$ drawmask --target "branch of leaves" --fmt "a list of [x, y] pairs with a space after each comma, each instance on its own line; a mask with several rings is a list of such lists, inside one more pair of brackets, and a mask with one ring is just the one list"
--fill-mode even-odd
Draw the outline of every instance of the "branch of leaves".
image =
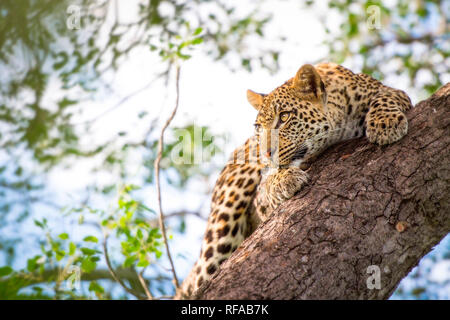
[[159, 47], [155, 45], [151, 45], [150, 48], [153, 52], [159, 49], [159, 54], [164, 60], [168, 60], [171, 62], [178, 60], [176, 59], [186, 60], [190, 59], [191, 55], [187, 54], [185, 50], [192, 50], [194, 46], [198, 45], [203, 43], [203, 37], [199, 35], [202, 33], [203, 29], [200, 27], [196, 28], [192, 33], [188, 23], [186, 23], [185, 26], [187, 30], [187, 35], [184, 37], [178, 34], [168, 41], [167, 47], [157, 48]]
[[[45, 236], [45, 240], [40, 245], [40, 253], [27, 260], [26, 268], [16, 271], [9, 266], [0, 267], [0, 282], [12, 282], [16, 275], [23, 279], [27, 279], [11, 294], [15, 295], [22, 289], [34, 285], [33, 290], [37, 292], [41, 292], [50, 285], [53, 289], [51, 296], [70, 298], [83, 298], [80, 294], [80, 281], [82, 273], [89, 273], [97, 269], [98, 265], [101, 261], [103, 252], [96, 235], [87, 235], [78, 243], [70, 239], [70, 235], [65, 232], [54, 236], [49, 228], [47, 218], [33, 221], [37, 227], [41, 229]], [[147, 221], [150, 220], [143, 214], [149, 212], [154, 215], [154, 211], [131, 197], [130, 193], [139, 188], [132, 185], [126, 185], [120, 192], [116, 209], [107, 215], [104, 211], [90, 208], [87, 209], [90, 214], [97, 214], [102, 218], [101, 225], [106, 233], [115, 233], [115, 240], [120, 242], [122, 257], [118, 257], [124, 268], [138, 268], [145, 269], [153, 261], [162, 257], [162, 244], [160, 240], [162, 236], [158, 228], [152, 228]], [[89, 291], [100, 299], [104, 298], [105, 289], [95, 281], [89, 281]], [[78, 209], [69, 209], [68, 214], [74, 213], [80, 213], [78, 221], [81, 225], [85, 223], [84, 213], [87, 208]], [[56, 268], [58, 272], [50, 275], [43, 271]]]
[[162, 243], [160, 240], [162, 236], [159, 228], [151, 227], [148, 221], [150, 220], [145, 216], [144, 212], [154, 214], [154, 211], [131, 197], [130, 193], [135, 190], [140, 188], [133, 185], [127, 185], [122, 190], [119, 196], [118, 203], [118, 211], [113, 215], [111, 215], [102, 220], [101, 225], [106, 229], [106, 233], [115, 231], [117, 239], [120, 239], [121, 248], [121, 252], [124, 257], [123, 267], [127, 268], [136, 266], [145, 268], [151, 264], [153, 256], [157, 259], [161, 258], [162, 254]]
[[[53, 236], [48, 225], [47, 218], [34, 221], [35, 225], [40, 228], [44, 232], [46, 240], [40, 244], [40, 251], [42, 252], [27, 260], [26, 268], [15, 271], [10, 266], [0, 267], [0, 279], [7, 276], [12, 284], [16, 278], [24, 279], [12, 294], [16, 295], [22, 290], [34, 284], [39, 283], [31, 288], [35, 292], [40, 293], [45, 289], [52, 288], [53, 292], [52, 296], [57, 296], [61, 298], [86, 298], [76, 290], [79, 286], [80, 282], [81, 272], [89, 273], [96, 269], [100, 256], [101, 251], [95, 248], [98, 239], [94, 236], [90, 235], [83, 238], [81, 244], [76, 244], [70, 240], [68, 233], [61, 233], [57, 236]], [[98, 283], [92, 281], [89, 286], [89, 291], [93, 292], [98, 298], [102, 298], [104, 290]], [[55, 269], [59, 271], [49, 275], [43, 273], [48, 269]]]

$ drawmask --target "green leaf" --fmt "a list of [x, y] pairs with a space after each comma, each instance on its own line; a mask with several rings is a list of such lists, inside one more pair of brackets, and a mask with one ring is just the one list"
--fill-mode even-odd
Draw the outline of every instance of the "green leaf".
[[36, 259], [32, 258], [34, 259], [28, 259], [27, 262], [27, 269], [29, 272], [33, 272], [37, 267]]
[[54, 70], [58, 70], [65, 66], [69, 60], [68, 54], [65, 52], [59, 52], [56, 57], [61, 57], [61, 60], [56, 62], [53, 64], [53, 68]]
[[65, 108], [70, 105], [76, 104], [77, 102], [76, 100], [72, 100], [65, 98], [64, 99], [58, 102], [58, 104], [61, 109]]
[[184, 233], [186, 230], [186, 223], [184, 219], [182, 219], [180, 223], [179, 230], [180, 233]]
[[40, 221], [39, 221], [35, 219], [34, 222], [35, 225], [42, 229], [45, 229], [47, 226], [47, 220], [44, 218], [41, 223]]
[[83, 272], [89, 273], [96, 269], [96, 265], [97, 265], [95, 261], [93, 261], [88, 257], [84, 259], [83, 260], [81, 266]]
[[156, 238], [159, 233], [159, 228], [154, 228], [152, 229], [151, 229], [149, 234], [149, 238]]
[[33, 272], [38, 268], [39, 264], [36, 262], [43, 256], [38, 255], [32, 258], [27, 260], [27, 269], [29, 272]]
[[61, 258], [64, 258], [66, 254], [65, 251], [61, 250], [58, 250], [55, 252], [56, 256], [56, 260], [59, 261], [63, 259]]
[[197, 28], [196, 28], [193, 34], [195, 36], [199, 35], [203, 30], [203, 28], [199, 27]]
[[131, 184], [126, 186], [125, 186], [124, 190], [127, 194], [128, 193], [134, 190], [139, 190], [141, 187], [137, 185]]
[[86, 242], [91, 242], [98, 243], [98, 239], [94, 236], [93, 236], [89, 235], [91, 236], [87, 236], [82, 240]]
[[76, 245], [72, 242], [70, 242], [69, 247], [69, 255], [71, 256], [75, 253], [76, 249]]
[[35, 286], [31, 288], [33, 289], [32, 290], [38, 293], [38, 294], [42, 293], [43, 289], [40, 287]]
[[0, 277], [6, 276], [12, 273], [13, 271], [13, 269], [12, 268], [8, 266], [3, 266], [5, 267], [0, 267]]
[[147, 267], [149, 264], [150, 263], [146, 260], [140, 260], [138, 264], [137, 263], [137, 267]]
[[177, 53], [177, 55], [180, 59], [185, 60], [187, 60], [191, 58], [191, 55], [181, 54], [182, 53]]
[[101, 294], [104, 293], [104, 288], [97, 283], [96, 281], [92, 281], [89, 286], [89, 291], [93, 291], [93, 292]]
[[137, 256], [135, 255], [127, 257], [123, 264], [123, 267], [128, 268], [128, 267], [132, 267], [135, 262], [137, 258]]
[[60, 233], [58, 237], [63, 240], [67, 240], [69, 237], [67, 233]]
[[90, 256], [88, 255], [93, 255], [97, 253], [102, 253], [98, 250], [97, 250], [85, 247], [84, 247], [80, 248], [80, 249], [83, 254]]
[[195, 45], [197, 45], [203, 43], [203, 38], [196, 38], [192, 40], [192, 44]]

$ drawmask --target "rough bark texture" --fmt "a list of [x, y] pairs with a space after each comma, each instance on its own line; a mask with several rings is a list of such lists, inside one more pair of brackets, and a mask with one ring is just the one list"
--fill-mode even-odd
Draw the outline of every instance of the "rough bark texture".
[[[449, 190], [450, 166], [450, 82], [428, 99], [419, 103], [409, 113], [409, 134], [400, 141], [387, 147], [379, 147], [369, 143], [363, 138], [336, 145], [316, 160], [309, 170], [311, 183], [294, 197], [278, 208], [272, 217], [257, 229], [221, 267], [218, 273], [198, 290], [195, 298], [200, 299], [387, 299], [400, 282], [419, 261], [427, 253], [450, 231], [450, 194]], [[381, 271], [381, 289], [367, 289], [367, 279], [371, 276], [366, 268], [372, 265], [378, 266]]]

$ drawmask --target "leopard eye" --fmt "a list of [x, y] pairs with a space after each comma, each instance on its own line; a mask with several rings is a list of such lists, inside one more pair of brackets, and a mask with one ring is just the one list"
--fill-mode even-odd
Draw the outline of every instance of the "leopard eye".
[[254, 124], [255, 130], [255, 132], [260, 133], [262, 128], [260, 124], [256, 123]]
[[281, 112], [280, 119], [282, 122], [286, 122], [290, 117], [291, 113], [289, 112], [283, 112], [282, 114]]

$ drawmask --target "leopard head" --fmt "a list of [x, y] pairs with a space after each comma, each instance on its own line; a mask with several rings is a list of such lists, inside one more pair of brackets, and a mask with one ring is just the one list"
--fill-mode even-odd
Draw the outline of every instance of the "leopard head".
[[262, 155], [266, 157], [271, 165], [285, 167], [293, 164], [298, 165], [305, 159], [319, 151], [321, 142], [319, 140], [330, 127], [326, 114], [326, 103], [327, 97], [324, 83], [320, 76], [312, 65], [306, 64], [300, 68], [294, 77], [268, 94], [261, 94], [248, 90], [247, 95], [248, 101], [258, 112], [255, 124], [255, 134], [259, 139]]

